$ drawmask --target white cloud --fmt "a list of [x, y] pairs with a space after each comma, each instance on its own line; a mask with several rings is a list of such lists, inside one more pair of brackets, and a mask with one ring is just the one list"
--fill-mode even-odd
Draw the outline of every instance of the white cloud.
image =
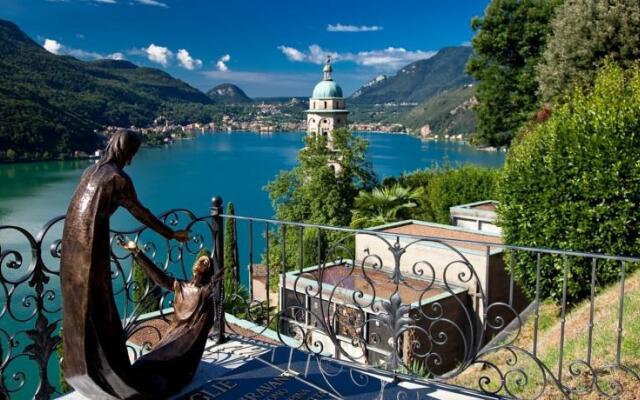
[[44, 42], [43, 47], [51, 53], [58, 55], [67, 55], [86, 60], [109, 59], [120, 60], [124, 60], [125, 58], [124, 54], [119, 52], [113, 53], [108, 55], [104, 55], [96, 52], [86, 51], [87, 50], [73, 48], [66, 46], [55, 40], [47, 38]]
[[116, 53], [108, 54], [106, 58], [114, 60], [124, 60], [126, 59], [124, 54], [121, 52], [114, 52]]
[[294, 61], [301, 62], [305, 60], [305, 54], [300, 51], [294, 48], [286, 46], [280, 45], [282, 46], [278, 46], [278, 49], [282, 51], [283, 54], [285, 54], [289, 60]]
[[57, 55], [60, 54], [61, 50], [62, 50], [62, 46], [58, 41], [51, 39], [46, 38], [44, 42], [43, 47], [49, 52]]
[[155, 0], [135, 0], [137, 3], [145, 5], [160, 7], [164, 8], [168, 8], [169, 6], [165, 3]]
[[331, 24], [327, 25], [327, 31], [332, 32], [371, 32], [380, 31], [384, 27], [375, 25], [371, 26], [361, 25], [363, 26], [349, 25], [345, 25], [338, 23], [335, 25]]
[[[132, 0], [127, 4], [132, 5], [138, 4], [142, 5], [159, 7], [164, 8], [169, 8], [168, 4], [158, 0]], [[118, 4], [118, 0], [75, 0], [80, 1], [85, 3], [94, 4]], [[69, 3], [73, 0], [45, 0], [53, 3]]]
[[227, 63], [230, 61], [231, 57], [229, 54], [224, 54], [216, 63], [216, 68], [221, 72], [228, 72], [229, 70]]
[[87, 51], [80, 49], [69, 48], [65, 46], [63, 48], [63, 53], [80, 59], [91, 60], [109, 58], [99, 53]]
[[202, 67], [202, 60], [192, 58], [188, 51], [185, 49], [179, 49], [177, 53], [177, 58], [181, 66], [188, 70], [192, 70], [197, 69]]
[[147, 57], [150, 61], [158, 63], [165, 67], [169, 65], [170, 60], [173, 56], [173, 53], [166, 47], [156, 45], [152, 43], [147, 48], [143, 50]]
[[403, 48], [390, 47], [383, 49], [367, 51], [363, 51], [356, 53], [347, 52], [343, 53], [322, 49], [319, 45], [315, 44], [309, 46], [307, 51], [303, 51], [287, 46], [279, 46], [278, 48], [290, 61], [320, 64], [324, 63], [328, 54], [334, 62], [346, 61], [353, 62], [359, 65], [370, 67], [379, 70], [396, 70], [410, 63], [418, 60], [430, 58], [437, 53], [434, 51], [424, 51], [420, 50], [410, 51]]

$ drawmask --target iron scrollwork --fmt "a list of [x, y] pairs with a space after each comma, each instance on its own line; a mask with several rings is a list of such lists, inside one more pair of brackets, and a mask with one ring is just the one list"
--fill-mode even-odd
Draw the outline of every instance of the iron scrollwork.
[[[263, 326], [251, 335], [260, 336], [270, 327], [276, 330], [277, 338], [281, 343], [310, 353], [314, 356], [342, 360], [359, 369], [365, 369], [400, 380], [408, 380], [431, 384], [461, 385], [483, 393], [518, 398], [539, 398], [552, 390], [565, 399], [595, 393], [606, 398], [625, 396], [624, 383], [616, 375], [624, 374], [628, 379], [640, 383], [640, 378], [635, 370], [620, 363], [598, 367], [584, 360], [569, 360], [562, 374], [544, 362], [536, 352], [522, 347], [520, 340], [527, 321], [521, 314], [526, 305], [514, 305], [513, 287], [505, 289], [502, 297], [487, 293], [487, 280], [492, 243], [452, 243], [447, 240], [339, 228], [343, 236], [317, 252], [320, 258], [316, 265], [304, 265], [283, 273], [280, 265], [272, 274], [279, 275], [280, 307], [265, 321], [253, 321]], [[466, 246], [475, 246], [476, 253], [486, 256], [486, 268], [480, 273]], [[366, 236], [378, 244], [356, 253], [353, 241]], [[324, 227], [268, 220], [268, 224], [289, 224], [302, 229]], [[421, 252], [414, 252], [416, 247], [423, 247]], [[251, 319], [251, 313], [246, 311], [245, 316]], [[331, 373], [324, 377], [330, 382]]]
[[[61, 251], [61, 235], [64, 222], [64, 215], [48, 221], [36, 236], [22, 227], [10, 225], [0, 226], [0, 300], [0, 399], [33, 399], [44, 400], [61, 395], [61, 375], [50, 368], [51, 363], [59, 364], [58, 349], [61, 344], [61, 305], [59, 277], [59, 262]], [[191, 234], [190, 240], [183, 245], [177, 245], [151, 235], [149, 228], [143, 227], [127, 230], [112, 230], [111, 275], [114, 292], [125, 331], [129, 340], [140, 335], [142, 342], [138, 344], [129, 343], [128, 348], [133, 359], [137, 359], [151, 348], [152, 344], [162, 339], [162, 330], [157, 323], [148, 323], [150, 318], [156, 321], [166, 320], [172, 304], [172, 297], [164, 291], [159, 294], [152, 283], [141, 283], [135, 279], [131, 254], [126, 254], [114, 245], [116, 236], [127, 236], [139, 243], [147, 255], [161, 266], [163, 270], [178, 278], [188, 280], [192, 269], [186, 267], [201, 250], [213, 251], [213, 237], [215, 233], [210, 216], [198, 217], [189, 210], [176, 209], [160, 214], [160, 219], [169, 225], [190, 230]], [[145, 315], [142, 304], [152, 299], [157, 313]]]

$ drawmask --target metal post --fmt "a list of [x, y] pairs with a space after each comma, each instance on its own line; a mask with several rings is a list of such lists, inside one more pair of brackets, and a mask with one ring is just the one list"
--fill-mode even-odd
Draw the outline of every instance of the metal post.
[[[224, 231], [222, 213], [223, 215], [223, 199], [217, 196], [212, 198], [212, 203], [210, 213], [212, 217], [214, 230], [214, 247], [212, 255], [215, 259], [217, 267], [213, 270], [215, 275], [220, 269], [224, 269]], [[213, 291], [215, 302], [215, 308], [214, 312], [215, 318], [212, 334], [216, 339], [216, 343], [220, 344], [225, 342], [225, 328], [224, 307], [223, 303], [224, 299], [224, 272], [217, 286], [215, 283]]]

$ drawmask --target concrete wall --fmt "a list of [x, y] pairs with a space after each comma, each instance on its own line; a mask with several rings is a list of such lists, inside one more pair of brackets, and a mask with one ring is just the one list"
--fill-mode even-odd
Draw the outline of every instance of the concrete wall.
[[497, 233], [501, 233], [501, 229], [492, 222], [483, 220], [466, 218], [458, 217], [452, 217], [452, 225], [459, 227], [476, 230], [484, 232]]

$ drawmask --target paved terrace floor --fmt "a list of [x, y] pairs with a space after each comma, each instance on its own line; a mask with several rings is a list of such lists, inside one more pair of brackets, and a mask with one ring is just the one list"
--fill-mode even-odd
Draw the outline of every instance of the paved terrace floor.
[[[224, 344], [216, 345], [212, 342], [208, 342], [200, 365], [192, 382], [177, 395], [170, 399], [175, 400], [189, 399], [191, 394], [199, 388], [205, 387], [223, 376], [232, 376], [227, 379], [235, 379], [233, 372], [255, 360], [259, 360], [261, 365], [273, 368], [276, 373], [274, 377], [284, 373], [293, 377], [299, 385], [308, 385], [319, 391], [326, 393], [326, 398], [373, 399], [385, 399], [389, 397], [381, 392], [389, 389], [385, 389], [375, 392], [359, 393], [353, 397], [353, 382], [343, 383], [344, 387], [349, 386], [351, 393], [344, 396], [337, 395], [335, 391], [327, 390], [330, 384], [323, 389], [308, 373], [309, 369], [309, 360], [315, 358], [283, 346], [275, 346], [271, 344], [230, 335], [228, 341]], [[420, 399], [457, 400], [482, 399], [496, 398], [471, 394], [463, 391], [434, 385], [420, 385], [406, 382], [396, 385], [404, 389], [420, 391]], [[364, 372], [373, 380], [379, 380], [381, 388], [391, 384], [391, 379], [373, 374], [369, 372]], [[76, 391], [62, 397], [65, 400], [85, 400], [87, 399]], [[300, 357], [307, 358], [305, 369], [301, 368]], [[334, 384], [336, 391], [341, 392], [342, 387], [335, 385], [341, 381], [337, 379]], [[297, 354], [297, 364], [294, 358], [293, 353]], [[392, 396], [396, 398], [397, 387]], [[327, 382], [332, 381], [334, 377], [330, 377]], [[244, 386], [251, 384], [244, 381]], [[238, 397], [221, 397], [225, 399]]]

